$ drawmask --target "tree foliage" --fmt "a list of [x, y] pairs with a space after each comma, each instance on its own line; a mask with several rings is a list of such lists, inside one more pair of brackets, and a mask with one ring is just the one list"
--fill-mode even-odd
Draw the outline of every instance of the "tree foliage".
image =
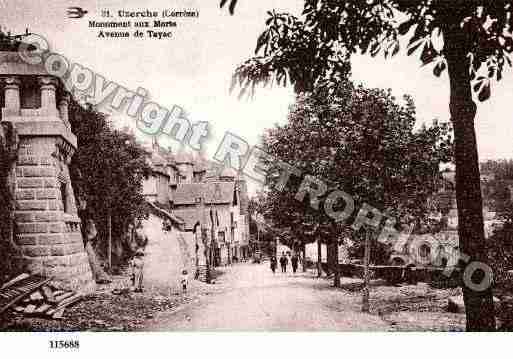
[[14, 205], [10, 180], [12, 173], [13, 165], [16, 159], [18, 143], [17, 136], [12, 124], [5, 122], [0, 124], [0, 274], [0, 283], [17, 274], [23, 269], [21, 262], [17, 260], [22, 256], [13, 240], [13, 215]]
[[468, 0], [373, 0], [369, 1], [351, 0], [344, 1], [320, 0], [306, 0], [301, 18], [288, 13], [269, 12], [265, 30], [258, 38], [254, 57], [246, 61], [236, 70], [233, 84], [241, 86], [241, 95], [253, 94], [256, 85], [265, 85], [275, 82], [279, 85], [293, 84], [297, 92], [310, 91], [318, 85], [334, 86], [350, 73], [350, 56], [355, 53], [368, 54], [374, 57], [381, 54], [386, 58], [395, 56], [406, 43], [406, 55], [417, 56], [422, 65], [430, 65], [435, 76], [440, 77], [447, 68], [447, 50], [443, 42], [453, 27], [461, 27], [467, 35], [466, 41], [461, 43], [463, 53], [469, 57], [469, 70], [474, 90], [481, 101], [487, 100], [491, 95], [491, 80], [501, 80], [505, 64], [512, 65], [510, 55], [513, 50], [512, 24], [512, 1]]
[[[340, 240], [342, 235], [351, 233], [350, 226], [359, 207], [367, 202], [401, 224], [411, 224], [425, 218], [428, 199], [435, 190], [440, 162], [449, 162], [453, 156], [449, 124], [434, 122], [432, 126], [423, 126], [415, 131], [415, 109], [412, 99], [406, 95], [404, 105], [399, 104], [389, 91], [354, 86], [346, 81], [336, 91], [330, 94], [320, 92], [309, 95], [299, 95], [289, 114], [288, 123], [269, 129], [263, 139], [263, 150], [273, 157], [267, 177], [268, 190], [260, 205], [264, 216], [279, 228], [288, 228], [294, 238], [308, 243], [320, 238], [326, 243]], [[336, 222], [323, 211], [323, 203], [330, 191], [342, 190], [351, 195], [355, 203], [356, 212], [344, 223]], [[318, 208], [312, 208], [308, 195], [302, 203], [295, 198], [305, 174], [325, 182], [328, 188]], [[277, 188], [279, 166], [273, 167], [277, 159], [293, 166], [301, 172], [301, 176], [292, 176], [284, 190]], [[344, 209], [345, 203], [341, 200], [335, 206], [336, 210]], [[352, 233], [353, 238], [359, 233]]]
[[112, 236], [114, 242], [122, 243], [128, 224], [146, 213], [142, 191], [142, 184], [144, 179], [151, 172], [146, 160], [150, 154], [136, 143], [134, 136], [111, 128], [105, 116], [97, 111], [91, 106], [83, 107], [76, 103], [72, 103], [70, 110], [70, 120], [73, 132], [78, 136], [78, 149], [72, 160], [70, 171], [77, 196], [87, 203], [87, 212], [86, 216], [93, 219], [97, 225], [99, 236], [101, 253], [106, 253], [105, 249], [107, 234], [107, 214], [112, 213]]
[[512, 225], [513, 225], [513, 199], [511, 190], [513, 187], [513, 160], [490, 160], [485, 162], [481, 165], [482, 171], [493, 175], [493, 178], [489, 180], [483, 188], [484, 197], [487, 201], [489, 205], [496, 213], [498, 218]]
[[[300, 18], [287, 13], [270, 12], [266, 28], [257, 41], [256, 54], [236, 69], [232, 86], [241, 86], [240, 96], [252, 95], [256, 86], [271, 83], [275, 80], [282, 85], [292, 84], [298, 93], [309, 92], [321, 86], [334, 91], [340, 80], [350, 74], [350, 59], [353, 54], [360, 53], [376, 56], [381, 53], [386, 57], [398, 54], [403, 40], [407, 41], [406, 54], [418, 56], [422, 65], [430, 65], [436, 77], [447, 71], [450, 86], [449, 109], [454, 131], [456, 174], [456, 192], [458, 211], [458, 232], [461, 250], [467, 257], [468, 261], [461, 261], [463, 271], [473, 262], [488, 263], [488, 253], [485, 238], [477, 145], [474, 124], [477, 107], [473, 99], [474, 93], [481, 102], [490, 98], [492, 80], [501, 81], [506, 63], [511, 66], [510, 56], [513, 51], [513, 0], [322, 0], [304, 0], [304, 9]], [[491, 285], [480, 291], [465, 283], [463, 289], [467, 320], [467, 329], [473, 331], [495, 331], [493, 299]], [[301, 52], [295, 51], [305, 48], [309, 50]], [[232, 10], [237, 1], [232, 2]]]
[[513, 198], [511, 190], [513, 187], [513, 160], [489, 160], [481, 164], [481, 169], [483, 173], [492, 174], [491, 178], [487, 180], [483, 187], [483, 196], [490, 208], [496, 212], [496, 217], [503, 223], [494, 225], [493, 232], [488, 241], [488, 247], [491, 265], [494, 270], [495, 281], [501, 285], [509, 281], [509, 277], [507, 271], [513, 268]]

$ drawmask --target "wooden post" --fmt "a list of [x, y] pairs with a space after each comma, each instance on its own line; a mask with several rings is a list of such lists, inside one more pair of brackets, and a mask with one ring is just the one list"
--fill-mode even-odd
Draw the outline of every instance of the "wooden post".
[[202, 228], [203, 224], [202, 211], [202, 196], [195, 198], [197, 214], [196, 213], [199, 225], [196, 227], [195, 240], [195, 278], [199, 278], [199, 240], [202, 240]]
[[369, 295], [370, 297], [369, 288], [370, 274], [369, 270], [370, 260], [370, 249], [371, 251], [370, 242], [370, 234], [366, 230], [365, 235], [364, 261], [364, 285], [362, 303], [362, 312], [370, 312]]
[[322, 244], [321, 246], [320, 238], [317, 238], [317, 277], [321, 277], [322, 273], [322, 252], [321, 254], [322, 248]]
[[211, 264], [211, 268], [215, 268], [216, 266], [216, 251], [215, 232], [216, 228], [215, 227], [215, 222], [216, 218], [212, 202], [210, 206], [211, 220], [211, 224], [210, 237], [211, 235], [210, 242], [210, 250]]
[[210, 284], [211, 283], [210, 262], [210, 249], [208, 243], [208, 236], [206, 227], [204, 230], [202, 227], [202, 235], [204, 246], [204, 250], [206, 266], [206, 282]]

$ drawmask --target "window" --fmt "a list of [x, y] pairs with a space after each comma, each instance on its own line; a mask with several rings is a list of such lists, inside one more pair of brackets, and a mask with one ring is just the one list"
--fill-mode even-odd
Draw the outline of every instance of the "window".
[[41, 91], [39, 86], [36, 81], [29, 79], [24, 79], [20, 87], [20, 105], [22, 109], [36, 109], [41, 108]]
[[203, 173], [201, 172], [195, 172], [193, 176], [194, 181], [195, 183], [199, 183], [203, 181]]
[[430, 256], [431, 252], [431, 249], [429, 245], [427, 244], [422, 244], [419, 249], [419, 253], [421, 258], [426, 259]]
[[68, 211], [68, 207], [67, 203], [68, 198], [67, 193], [67, 183], [63, 182], [60, 182], [60, 189], [61, 199], [63, 207], [63, 210], [66, 214]]

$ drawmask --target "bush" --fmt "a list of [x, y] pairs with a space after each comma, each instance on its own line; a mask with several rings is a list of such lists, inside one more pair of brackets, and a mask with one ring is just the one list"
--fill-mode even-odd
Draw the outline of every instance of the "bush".
[[12, 197], [9, 186], [9, 177], [16, 154], [17, 142], [17, 137], [11, 125], [3, 122], [0, 126], [0, 284], [19, 273], [23, 270], [20, 260], [18, 260], [21, 256], [13, 240], [13, 232], [14, 234], [12, 214], [13, 206]]
[[502, 227], [496, 229], [488, 241], [488, 246], [489, 262], [492, 268], [494, 275], [494, 282], [499, 285], [504, 284], [508, 279], [507, 271], [513, 269], [513, 224], [510, 222], [506, 222]]
[[[371, 248], [370, 261], [372, 264], [381, 265], [389, 264], [390, 256], [392, 252], [391, 247], [387, 244], [382, 243], [374, 239], [371, 243]], [[363, 262], [364, 254], [364, 249], [365, 245], [363, 240], [360, 240], [352, 246], [348, 248], [349, 254], [350, 259], [361, 259]]]

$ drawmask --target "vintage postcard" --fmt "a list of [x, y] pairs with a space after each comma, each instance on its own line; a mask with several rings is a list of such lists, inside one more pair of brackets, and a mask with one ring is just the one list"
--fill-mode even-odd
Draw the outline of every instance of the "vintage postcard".
[[[513, 125], [510, 112], [512, 99], [513, 1], [337, 0], [82, 0], [30, 1], [0, 0], [0, 340], [13, 332], [85, 333], [196, 332], [491, 332], [513, 330]], [[81, 341], [52, 336], [47, 344], [52, 351], [78, 349]]]

